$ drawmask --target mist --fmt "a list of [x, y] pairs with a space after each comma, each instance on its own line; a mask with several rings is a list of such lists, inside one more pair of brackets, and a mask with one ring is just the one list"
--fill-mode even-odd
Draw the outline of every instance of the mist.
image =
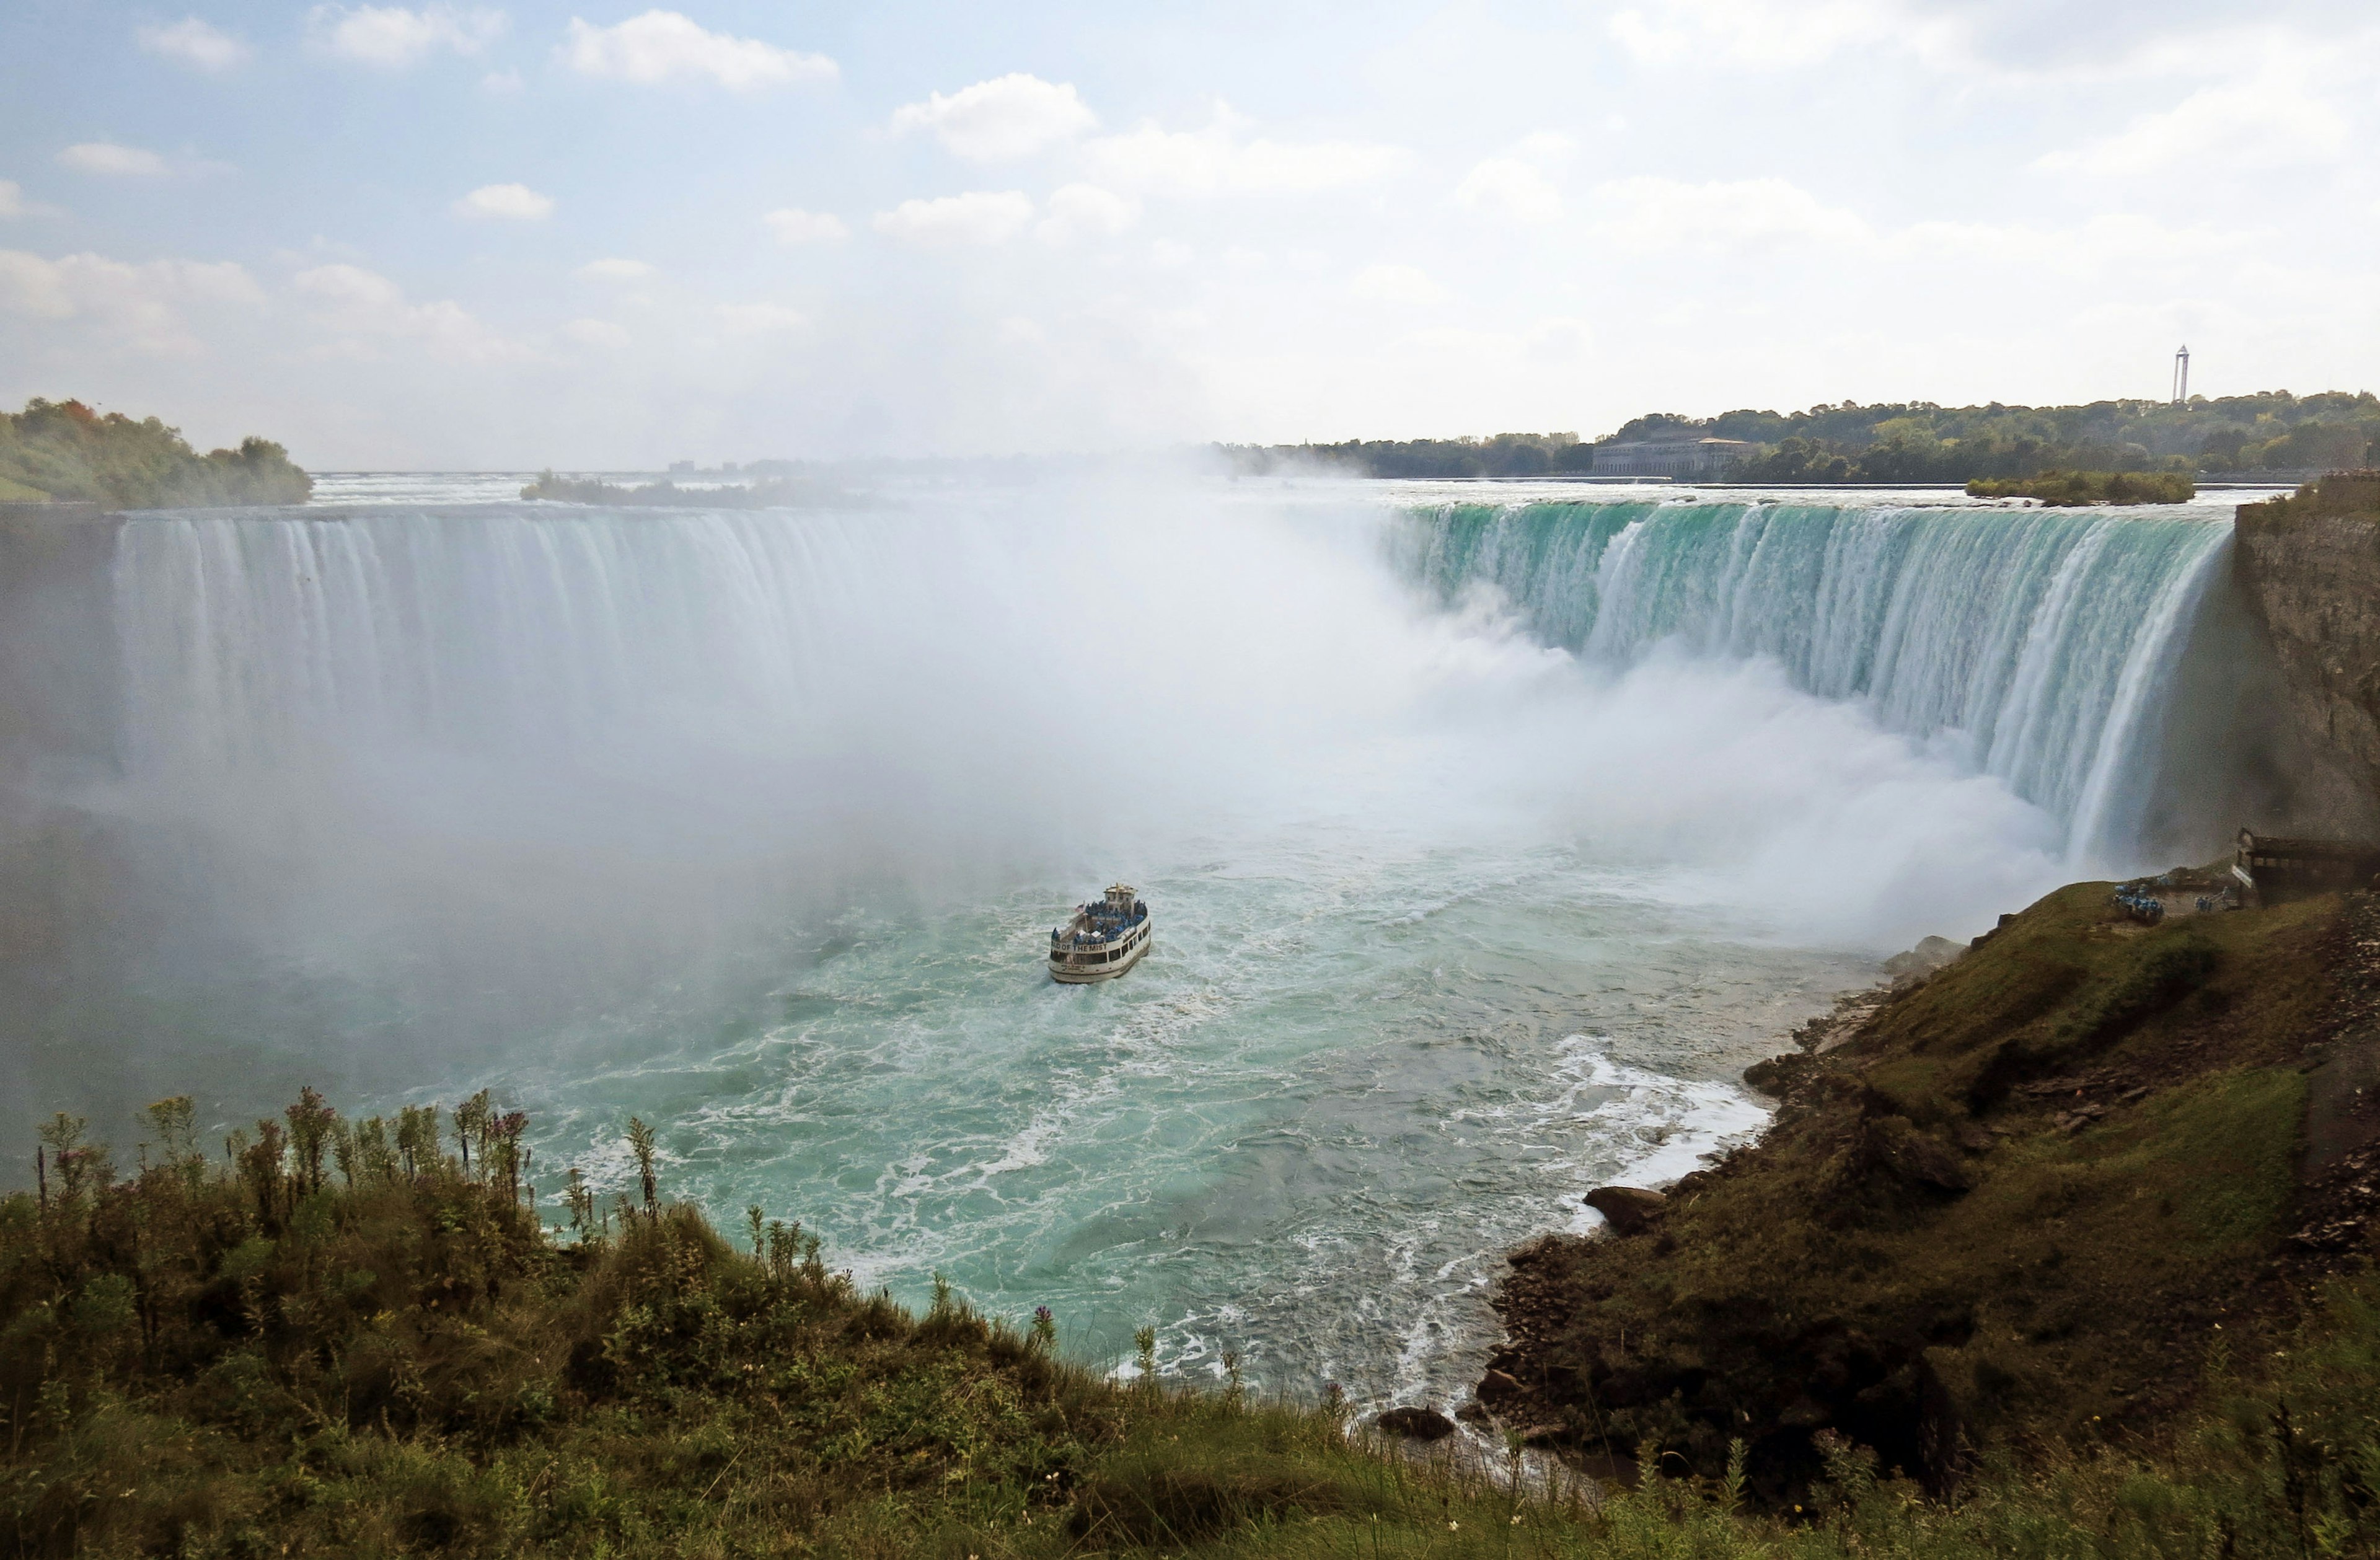
[[1487, 585], [1447, 610], [1393, 567], [1387, 512], [1329, 490], [1259, 498], [1212, 486], [1105, 484], [924, 499], [886, 513], [625, 515], [545, 505], [288, 516], [154, 516], [126, 522], [112, 567], [123, 682], [115, 765], [53, 790], [106, 857], [112, 954], [52, 1017], [103, 1042], [42, 1051], [18, 1095], [27, 1115], [67, 1105], [101, 1116], [162, 1091], [207, 1088], [235, 1115], [303, 1079], [381, 1095], [548, 1055], [599, 1054], [754, 998], [813, 958], [838, 913], [929, 914], [1023, 887], [1047, 891], [1050, 916], [1113, 878], [1149, 882], [1200, 863], [1267, 864], [1304, 849], [1386, 861], [1466, 850], [1574, 852], [1667, 903], [1723, 907], [1752, 937], [1876, 956], [1929, 933], [1967, 934], [2058, 880], [2058, 822], [1935, 745], [1883, 730], [1864, 705], [1799, 692], [1773, 661], [1700, 655], [1681, 643], [1619, 669], [1543, 644]]

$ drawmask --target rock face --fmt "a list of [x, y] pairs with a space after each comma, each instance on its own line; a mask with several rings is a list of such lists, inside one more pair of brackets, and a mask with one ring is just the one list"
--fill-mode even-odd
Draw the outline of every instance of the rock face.
[[1885, 961], [1883, 968], [1886, 974], [1897, 981], [1931, 974], [1955, 961], [1968, 951], [1967, 945], [1937, 935], [1929, 935], [1913, 947]]
[[1664, 1193], [1646, 1189], [1614, 1186], [1594, 1188], [1584, 1199], [1586, 1205], [1603, 1215], [1615, 1234], [1625, 1237], [1638, 1233], [1666, 1206], [1668, 1200]]
[[1380, 1414], [1375, 1421], [1376, 1427], [1387, 1433], [1427, 1442], [1435, 1442], [1451, 1434], [1456, 1428], [1454, 1422], [1444, 1415], [1429, 1408], [1408, 1406], [1390, 1409]]
[[2239, 507], [2236, 524], [2235, 576], [2252, 613], [2262, 624], [2282, 671], [2296, 751], [2286, 756], [2299, 774], [2308, 812], [2325, 834], [2369, 835], [2380, 826], [2380, 471], [2329, 476], [2296, 497]]

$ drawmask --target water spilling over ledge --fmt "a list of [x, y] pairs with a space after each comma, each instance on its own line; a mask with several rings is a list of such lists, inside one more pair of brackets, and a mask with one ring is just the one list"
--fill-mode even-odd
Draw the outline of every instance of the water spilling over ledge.
[[[1702, 655], [1774, 660], [1798, 687], [1826, 699], [1862, 701], [1885, 726], [1922, 741], [1946, 740], [1964, 766], [1996, 776], [2061, 821], [2070, 867], [2132, 866], [2145, 850], [2204, 847], [2250, 788], [2236, 724], [2257, 668], [2248, 661], [2226, 592], [2231, 527], [2220, 518], [2140, 518], [2088, 511], [1831, 504], [1631, 502], [1443, 506], [1415, 511], [1398, 543], [1403, 565], [1451, 605], [1470, 587], [1491, 584], [1546, 640], [1621, 667], [1673, 642]], [[2190, 712], [2173, 708], [2183, 687], [2195, 695]]]

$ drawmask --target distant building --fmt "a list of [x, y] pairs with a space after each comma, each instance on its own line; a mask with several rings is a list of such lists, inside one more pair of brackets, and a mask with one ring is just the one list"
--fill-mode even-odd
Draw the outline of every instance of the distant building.
[[691, 460], [680, 460], [668, 463], [668, 473], [674, 476], [677, 475], [693, 474], [697, 469], [697, 464]]
[[1599, 477], [1634, 477], [1690, 480], [1721, 475], [1739, 461], [1754, 454], [1756, 446], [1748, 441], [1712, 438], [1694, 440], [1669, 440], [1600, 444], [1594, 447], [1594, 474]]

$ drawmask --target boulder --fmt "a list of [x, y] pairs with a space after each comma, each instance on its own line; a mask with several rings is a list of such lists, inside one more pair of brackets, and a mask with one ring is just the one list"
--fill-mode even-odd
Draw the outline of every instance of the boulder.
[[1594, 1188], [1583, 1199], [1587, 1206], [1601, 1213], [1617, 1235], [1629, 1236], [1641, 1232], [1666, 1205], [1669, 1199], [1661, 1192], [1640, 1188], [1612, 1186]]
[[1390, 1409], [1376, 1417], [1375, 1426], [1383, 1432], [1426, 1442], [1434, 1442], [1451, 1434], [1456, 1428], [1453, 1420], [1434, 1409], [1417, 1406], [1406, 1406]]
[[1487, 1371], [1475, 1390], [1477, 1397], [1484, 1403], [1505, 1400], [1521, 1395], [1522, 1388], [1516, 1378], [1499, 1368]]

